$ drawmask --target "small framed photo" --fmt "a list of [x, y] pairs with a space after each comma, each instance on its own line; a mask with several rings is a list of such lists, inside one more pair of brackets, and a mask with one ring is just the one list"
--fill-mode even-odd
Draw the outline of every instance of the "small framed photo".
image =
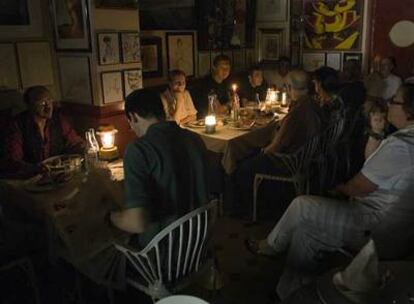
[[123, 91], [122, 74], [120, 71], [113, 71], [109, 72], [102, 72], [101, 75], [102, 94], [103, 98], [103, 103], [105, 104], [122, 101], [124, 97]]
[[312, 72], [316, 70], [325, 65], [325, 53], [304, 53], [303, 56], [303, 69], [308, 72]]
[[12, 43], [0, 43], [0, 90], [17, 90], [19, 87], [19, 76], [17, 62], [15, 47]]
[[205, 76], [210, 73], [210, 52], [199, 52], [198, 55], [198, 76], [201, 77]]
[[54, 30], [56, 45], [56, 49], [60, 51], [90, 51], [90, 35], [89, 12], [88, 0], [73, 0], [69, 2], [58, 0], [51, 0], [51, 9], [54, 20]]
[[336, 70], [341, 70], [341, 53], [337, 52], [328, 52], [326, 56], [326, 66], [330, 67]]
[[58, 61], [60, 76], [61, 90], [62, 100], [68, 102], [84, 104], [93, 104], [93, 100], [91, 80], [90, 63], [89, 57], [85, 55], [65, 55], [67, 54], [58, 56]]
[[259, 61], [266, 63], [274, 63], [278, 61], [282, 51], [284, 34], [283, 30], [279, 29], [264, 29], [259, 31], [259, 54], [260, 56]]
[[112, 32], [114, 33], [98, 33], [97, 36], [98, 46], [98, 50], [99, 64], [103, 65], [120, 64], [119, 36], [118, 33]]
[[140, 43], [139, 36], [138, 32], [123, 32], [119, 35], [121, 35], [122, 63], [137, 63], [141, 61], [140, 47]]
[[362, 53], [354, 52], [345, 52], [347, 53], [343, 53], [343, 63], [344, 63], [349, 60], [354, 60], [358, 61], [362, 66]]
[[141, 40], [142, 71], [144, 77], [162, 77], [163, 73], [162, 58], [162, 41], [160, 37], [153, 36], [155, 37], [142, 37]]
[[195, 76], [195, 61], [194, 38], [194, 32], [166, 32], [167, 48], [167, 55], [168, 69], [169, 71], [177, 69], [184, 71], [187, 77], [191, 77]]
[[143, 86], [142, 71], [141, 69], [131, 69], [127, 70], [124, 70], [123, 73], [124, 93], [125, 98], [127, 96], [134, 91], [142, 88]]

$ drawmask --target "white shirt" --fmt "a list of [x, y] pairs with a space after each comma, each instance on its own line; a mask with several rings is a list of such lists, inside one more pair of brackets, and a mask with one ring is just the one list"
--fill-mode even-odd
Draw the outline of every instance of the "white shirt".
[[382, 78], [377, 74], [371, 74], [366, 79], [365, 83], [367, 90], [367, 95], [381, 98], [387, 100], [392, 98], [396, 93], [399, 87], [401, 86], [402, 82], [401, 78], [391, 73], [387, 78]]
[[280, 75], [278, 71], [274, 70], [264, 70], [263, 73], [264, 78], [269, 85], [277, 85], [275, 86], [279, 89], [282, 89], [285, 84], [286, 86], [289, 82], [288, 74], [287, 74], [284, 76]]
[[[361, 171], [363, 175], [378, 187], [375, 191], [364, 197], [356, 198], [361, 202], [370, 209], [383, 213], [394, 205], [412, 205], [412, 201], [414, 197], [414, 124], [396, 132], [384, 140], [378, 148], [366, 161]], [[414, 211], [414, 204], [412, 208]]]
[[[183, 102], [177, 102], [172, 94], [168, 88], [166, 91], [161, 94], [161, 98], [164, 108], [166, 115], [166, 120], [175, 120], [179, 124], [182, 120], [188, 116], [197, 114], [197, 111], [194, 106], [191, 96], [187, 90], [184, 91], [184, 97]], [[174, 113], [172, 117], [170, 114], [170, 108], [172, 108]]]

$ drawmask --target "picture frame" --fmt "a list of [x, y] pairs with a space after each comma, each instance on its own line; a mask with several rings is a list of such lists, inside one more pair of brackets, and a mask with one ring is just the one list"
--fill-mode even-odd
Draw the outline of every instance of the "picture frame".
[[211, 70], [210, 59], [210, 52], [199, 52], [198, 55], [198, 75], [199, 77], [203, 77], [209, 74]]
[[319, 68], [325, 65], [326, 62], [325, 53], [304, 53], [303, 56], [303, 69], [308, 72], [313, 72]]
[[139, 34], [140, 33], [131, 31], [132, 32], [121, 32], [120, 35], [121, 39], [122, 61], [124, 63], [137, 63], [141, 62], [140, 43]]
[[102, 72], [101, 77], [102, 95], [103, 103], [106, 104], [122, 101], [124, 98], [123, 86], [122, 75], [121, 71], [110, 71], [108, 72]]
[[144, 78], [146, 77], [150, 78], [151, 77], [162, 77], [163, 73], [162, 52], [162, 41], [161, 37], [154, 36], [152, 37], [141, 37], [141, 52], [142, 70]]
[[2, 4], [0, 12], [0, 37], [3, 39], [30, 38], [42, 37], [44, 33], [43, 28], [42, 19], [41, 0], [21, 0], [17, 5], [15, 0], [4, 0]]
[[126, 69], [128, 70], [123, 70], [123, 75], [124, 93], [124, 97], [126, 97], [135, 90], [143, 88], [143, 84], [142, 71], [141, 69]]
[[169, 71], [177, 69], [184, 71], [187, 77], [195, 77], [195, 59], [194, 36], [193, 32], [166, 32], [167, 50], [167, 65]]
[[134, 0], [95, 0], [95, 6], [96, 8], [105, 9], [129, 9], [133, 10], [138, 9], [138, 1]]
[[357, 60], [362, 66], [363, 55], [362, 53], [356, 52], [347, 52], [343, 53], [342, 63], [342, 67], [344, 63], [349, 60]]
[[97, 34], [98, 52], [98, 59], [99, 65], [114, 65], [120, 63], [120, 45], [119, 34], [116, 32], [101, 32]]
[[0, 43], [0, 90], [17, 90], [20, 85], [19, 76], [19, 72], [17, 64], [17, 59], [16, 52], [14, 44], [10, 43]]
[[94, 104], [93, 99], [91, 79], [90, 57], [86, 55], [74, 55], [70, 54], [59, 55], [58, 60], [59, 69], [60, 75], [59, 75], [61, 87], [62, 100], [67, 102], [83, 104]]
[[[324, 6], [324, 11], [317, 6], [313, 0], [303, 0], [304, 36], [304, 50], [329, 51], [352, 51], [361, 50], [363, 35], [364, 11], [364, 5], [366, 0], [358, 0], [354, 1], [349, 5], [342, 7], [340, 11], [330, 8], [328, 5]], [[347, 24], [337, 24], [331, 20], [343, 20]]]
[[282, 53], [284, 37], [284, 31], [281, 29], [260, 29], [259, 32], [259, 61], [265, 63], [276, 63], [279, 59]]
[[326, 55], [326, 66], [330, 67], [336, 70], [340, 71], [342, 66], [341, 63], [341, 53], [339, 52], [328, 52]]
[[22, 87], [25, 88], [36, 85], [42, 85], [46, 86], [54, 84], [53, 68], [51, 50], [49, 42], [45, 41], [40, 41], [36, 42], [21, 42], [17, 43], [17, 49]]
[[286, 21], [287, 17], [287, 0], [261, 0], [257, 1], [256, 20], [258, 22], [273, 22]]
[[[89, 0], [72, 0], [72, 6], [70, 9], [65, 5], [66, 1], [56, 0], [51, 0], [51, 9], [54, 26], [54, 32], [56, 48], [59, 51], [90, 51], [91, 47], [90, 27], [89, 18]], [[75, 22], [72, 20], [78, 20]]]

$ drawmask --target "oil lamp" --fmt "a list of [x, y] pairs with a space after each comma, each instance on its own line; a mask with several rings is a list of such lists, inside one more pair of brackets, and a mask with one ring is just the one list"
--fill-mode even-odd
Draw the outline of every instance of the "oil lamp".
[[99, 158], [103, 160], [109, 160], [107, 161], [113, 160], [119, 157], [118, 149], [115, 145], [115, 135], [118, 131], [119, 130], [115, 129], [113, 125], [103, 125], [105, 126], [100, 126], [97, 133], [100, 138], [101, 143], [101, 147], [99, 151]]

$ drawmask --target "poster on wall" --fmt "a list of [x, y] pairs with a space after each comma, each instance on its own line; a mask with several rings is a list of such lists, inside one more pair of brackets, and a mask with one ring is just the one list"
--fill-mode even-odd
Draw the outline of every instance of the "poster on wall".
[[122, 32], [121, 35], [122, 55], [122, 59], [123, 63], [137, 63], [141, 61], [140, 47], [140, 43], [139, 36], [138, 32]]
[[93, 104], [93, 100], [91, 90], [90, 67], [89, 56], [73, 56], [69, 55], [67, 56], [62, 56], [58, 57], [62, 98], [65, 101], [84, 104]]
[[308, 72], [313, 72], [319, 68], [325, 65], [325, 53], [304, 53], [303, 56], [303, 69]]
[[89, 9], [88, 4], [88, 0], [74, 0], [68, 1], [56, 0], [52, 0], [51, 3], [54, 22], [54, 30], [56, 45], [56, 49], [61, 50], [88, 51], [90, 47], [89, 18], [88, 13]]
[[97, 36], [98, 44], [99, 64], [101, 65], [120, 64], [119, 36], [118, 33], [115, 32], [111, 33], [98, 33]]
[[101, 80], [103, 100], [104, 104], [122, 101], [124, 97], [122, 79], [122, 75], [120, 71], [113, 71], [109, 72], [101, 72]]
[[162, 41], [160, 37], [154, 37], [141, 37], [141, 49], [142, 65], [143, 77], [161, 77], [163, 72], [162, 63]]
[[345, 1], [337, 0], [332, 1], [320, 0], [303, 0], [303, 9], [305, 17], [305, 48], [315, 50], [359, 50], [361, 47], [363, 20], [363, 12], [364, 0]]
[[166, 34], [167, 46], [167, 53], [168, 69], [169, 71], [177, 69], [184, 71], [187, 77], [195, 76], [194, 43], [194, 33], [190, 32], [185, 33], [185, 32], [172, 32]]
[[123, 72], [124, 86], [124, 91], [125, 97], [127, 96], [134, 91], [142, 88], [143, 87], [142, 74], [142, 70], [138, 69], [131, 69], [129, 70], [124, 70]]

